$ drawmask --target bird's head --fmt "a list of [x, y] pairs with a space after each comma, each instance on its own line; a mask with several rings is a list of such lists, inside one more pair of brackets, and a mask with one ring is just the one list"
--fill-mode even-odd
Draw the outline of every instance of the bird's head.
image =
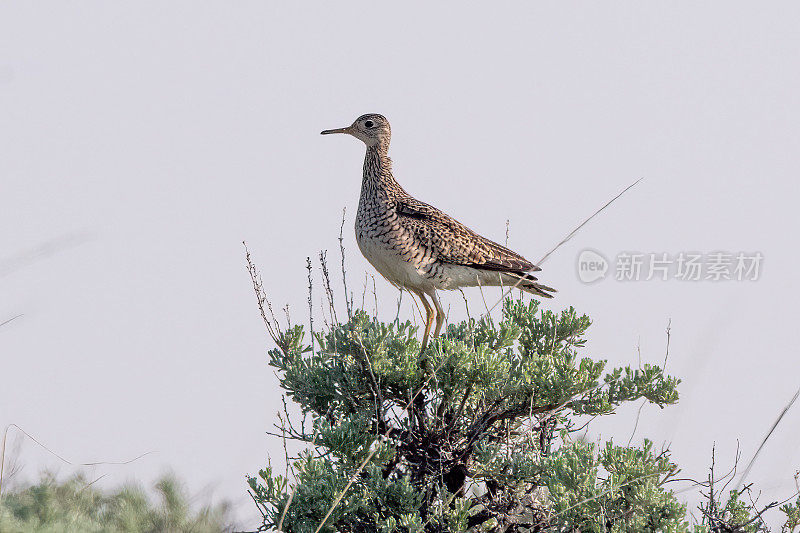
[[379, 114], [365, 114], [356, 119], [351, 126], [342, 128], [322, 131], [321, 134], [326, 135], [326, 134], [343, 133], [349, 134], [359, 139], [368, 146], [378, 146], [387, 149], [391, 138], [391, 130], [388, 120], [383, 116]]

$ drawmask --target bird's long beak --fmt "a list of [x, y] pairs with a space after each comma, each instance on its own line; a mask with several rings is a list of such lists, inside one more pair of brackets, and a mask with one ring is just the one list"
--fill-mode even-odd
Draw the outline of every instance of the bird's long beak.
[[332, 134], [343, 133], [350, 134], [352, 126], [347, 126], [349, 127], [335, 129], [327, 130], [322, 131], [321, 134], [323, 135]]

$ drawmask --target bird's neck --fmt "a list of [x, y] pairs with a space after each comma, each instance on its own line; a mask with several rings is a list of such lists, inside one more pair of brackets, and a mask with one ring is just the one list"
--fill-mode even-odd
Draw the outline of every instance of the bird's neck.
[[388, 146], [379, 145], [367, 146], [363, 170], [362, 193], [385, 193], [390, 194], [403, 190], [392, 176], [392, 162], [388, 155]]

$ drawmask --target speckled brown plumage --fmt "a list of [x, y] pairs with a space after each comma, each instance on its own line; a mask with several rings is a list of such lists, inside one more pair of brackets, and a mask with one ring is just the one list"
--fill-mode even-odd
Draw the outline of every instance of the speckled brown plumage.
[[[434, 315], [437, 322], [435, 337], [439, 333], [444, 315], [436, 293], [436, 289], [456, 289], [469, 286], [516, 286], [539, 297], [550, 298], [555, 290], [539, 283], [531, 273], [541, 270], [519, 254], [474, 232], [466, 226], [438, 209], [411, 196], [394, 179], [388, 154], [391, 132], [388, 121], [382, 115], [368, 114], [360, 117], [349, 127], [325, 131], [321, 133], [347, 133], [365, 142], [367, 149], [364, 163], [361, 194], [355, 223], [356, 237], [360, 249], [369, 262], [388, 280], [396, 286], [407, 289], [419, 297], [428, 314], [423, 346], [424, 350]], [[423, 296], [428, 295], [434, 303], [436, 314]]]

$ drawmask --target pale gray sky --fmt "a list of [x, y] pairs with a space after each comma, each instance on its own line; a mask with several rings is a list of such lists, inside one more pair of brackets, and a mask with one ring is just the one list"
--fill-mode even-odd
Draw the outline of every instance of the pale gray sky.
[[[265, 435], [279, 405], [280, 391], [265, 358], [268, 344], [244, 267], [241, 240], [247, 240], [275, 305], [288, 303], [296, 320], [306, 316], [305, 257], [327, 248], [335, 259], [342, 207], [348, 207], [346, 239], [351, 286], [359, 292], [368, 265], [357, 253], [351, 227], [359, 191], [363, 146], [355, 139], [320, 137], [319, 130], [346, 125], [363, 112], [381, 112], [392, 122], [395, 176], [411, 192], [501, 242], [509, 218], [512, 246], [535, 261], [591, 212], [638, 177], [646, 179], [545, 262], [541, 280], [561, 291], [548, 308], [574, 307], [594, 318], [588, 353], [616, 364], [636, 364], [638, 341], [645, 361], [663, 361], [666, 321], [673, 320], [669, 370], [684, 380], [678, 407], [644, 409], [636, 436], [669, 443], [686, 476], [703, 477], [716, 441], [718, 464], [729, 466], [738, 440], [746, 460], [800, 383], [797, 346], [797, 216], [800, 127], [800, 4], [784, 2], [506, 4], [467, 6], [462, 2], [404, 4], [402, 9], [372, 2], [300, 4], [269, 2], [6, 3], [0, 7], [0, 319], [25, 314], [0, 330], [0, 424], [16, 423], [73, 461], [118, 460], [156, 451], [132, 465], [92, 469], [109, 484], [133, 478], [148, 482], [169, 465], [197, 491], [205, 487], [240, 504], [239, 516], [250, 517], [243, 474], [256, 472], [268, 459], [282, 465], [282, 443]], [[587, 286], [576, 277], [576, 256], [587, 247], [612, 258], [620, 252], [757, 251], [765, 256], [758, 282], [604, 281]], [[800, 461], [800, 407], [783, 421], [749, 478], [765, 490], [764, 501], [789, 496]], [[637, 406], [593, 427], [593, 434], [628, 442]], [[72, 471], [27, 442], [22, 457], [28, 478], [46, 466]], [[392, 317], [396, 291], [377, 280], [384, 318]], [[443, 295], [456, 317], [464, 316], [460, 294]], [[473, 290], [473, 310], [483, 306]]]

